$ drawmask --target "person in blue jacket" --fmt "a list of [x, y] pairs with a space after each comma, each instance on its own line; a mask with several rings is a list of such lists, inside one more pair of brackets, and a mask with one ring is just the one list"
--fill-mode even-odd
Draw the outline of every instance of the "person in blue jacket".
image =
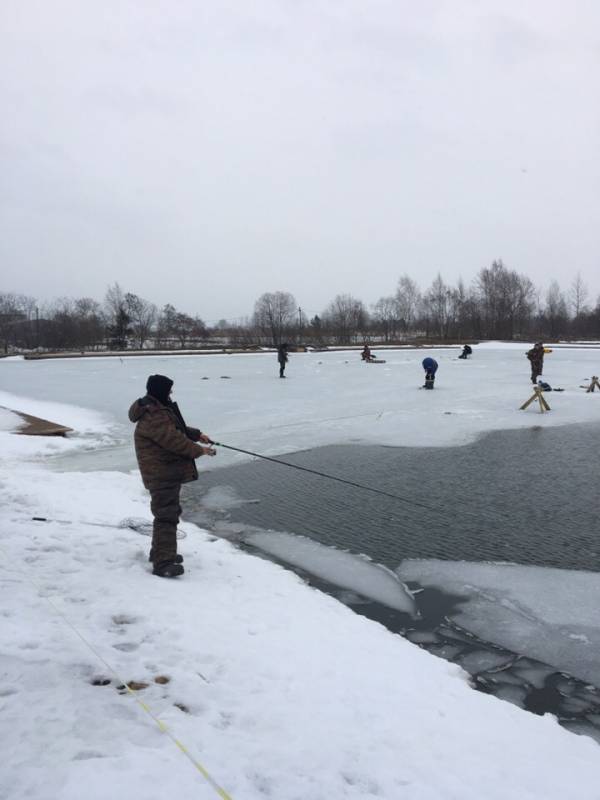
[[423, 360], [422, 365], [425, 371], [425, 383], [423, 388], [430, 389], [432, 390], [434, 387], [435, 375], [438, 368], [438, 364], [436, 360], [430, 357], [427, 357]]

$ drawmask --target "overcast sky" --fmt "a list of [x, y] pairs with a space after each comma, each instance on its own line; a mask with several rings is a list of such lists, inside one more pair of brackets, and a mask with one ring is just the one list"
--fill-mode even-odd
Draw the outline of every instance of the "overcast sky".
[[565, 290], [579, 270], [594, 301], [600, 290], [600, 4], [595, 0], [418, 0], [289, 0], [254, 2], [247, 0], [137, 0], [2, 0], [0, 7], [0, 238], [1, 290], [30, 294], [42, 301], [63, 295], [103, 298], [107, 285], [113, 282], [160, 305], [168, 302], [207, 321], [251, 315], [255, 299], [265, 291], [289, 290], [308, 315], [320, 312], [337, 293], [351, 293], [368, 304], [394, 292], [400, 275], [407, 272], [425, 289], [440, 270], [446, 282], [467, 281], [497, 257], [544, 288], [555, 278]]

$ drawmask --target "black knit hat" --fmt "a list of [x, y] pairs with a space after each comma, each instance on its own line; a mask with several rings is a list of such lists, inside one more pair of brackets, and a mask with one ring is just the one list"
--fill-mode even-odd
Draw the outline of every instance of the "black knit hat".
[[157, 374], [149, 376], [146, 386], [148, 394], [155, 398], [165, 405], [168, 401], [170, 392], [174, 382], [169, 377]]

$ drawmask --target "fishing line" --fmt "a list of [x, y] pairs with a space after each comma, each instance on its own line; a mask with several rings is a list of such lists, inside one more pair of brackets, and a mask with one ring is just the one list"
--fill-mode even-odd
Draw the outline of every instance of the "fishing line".
[[[272, 457], [264, 455], [211, 440], [211, 444], [267, 461], [316, 475], [323, 478], [351, 486], [359, 489], [391, 498], [412, 506], [424, 509], [430, 513], [437, 514], [447, 520], [448, 516], [447, 510], [440, 510], [434, 505], [423, 503], [401, 495], [393, 493], [327, 473]], [[481, 523], [481, 516], [462, 508], [464, 514]], [[494, 515], [509, 522], [513, 522], [508, 515], [498, 511], [494, 511]]]
[[320, 471], [305, 467], [272, 457], [266, 456], [222, 443], [213, 441], [211, 444], [248, 455], [303, 471], [328, 479], [398, 500], [429, 510], [430, 506], [387, 491], [368, 486]]

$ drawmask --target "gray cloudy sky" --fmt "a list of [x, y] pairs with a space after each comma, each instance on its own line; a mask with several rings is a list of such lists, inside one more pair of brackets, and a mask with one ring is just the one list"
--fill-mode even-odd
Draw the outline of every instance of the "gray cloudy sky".
[[265, 291], [290, 290], [308, 314], [319, 313], [337, 293], [351, 293], [368, 303], [394, 292], [399, 276], [406, 271], [425, 289], [439, 271], [447, 282], [470, 279], [497, 257], [544, 288], [555, 278], [566, 290], [578, 270], [595, 298], [600, 288], [600, 4], [595, 0], [389, 0], [170, 1], [3, 0], [0, 7], [0, 261], [2, 268], [1, 290], [30, 294], [44, 301], [61, 295], [102, 297], [112, 281], [160, 305], [169, 302], [208, 321], [251, 314], [255, 299]]

